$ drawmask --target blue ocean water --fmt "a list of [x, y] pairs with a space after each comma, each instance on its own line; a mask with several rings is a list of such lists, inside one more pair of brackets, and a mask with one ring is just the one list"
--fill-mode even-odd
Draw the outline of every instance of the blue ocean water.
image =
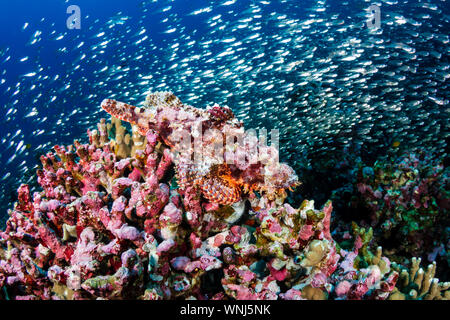
[[[211, 1], [203, 0], [143, 1], [95, 0], [62, 1], [52, 0], [0, 1], [0, 138], [0, 207], [2, 216], [15, 199], [19, 183], [33, 183], [35, 170], [41, 154], [48, 152], [54, 144], [70, 144], [75, 139], [86, 139], [86, 129], [94, 127], [100, 118], [107, 116], [98, 108], [101, 101], [108, 97], [139, 104], [150, 90], [171, 90], [185, 102], [201, 107], [215, 103], [229, 105], [245, 123], [254, 128], [280, 128], [284, 149], [283, 158], [300, 169], [309, 167], [308, 155], [312, 150], [333, 153], [347, 148], [376, 150], [389, 148], [394, 140], [401, 140], [401, 147], [414, 149], [425, 146], [440, 154], [445, 154], [448, 139], [449, 59], [449, 1], [381, 1], [381, 28], [377, 31], [369, 30], [366, 23], [369, 1], [229, 0]], [[72, 4], [81, 8], [81, 30], [68, 30], [66, 23], [69, 15], [66, 10]]]

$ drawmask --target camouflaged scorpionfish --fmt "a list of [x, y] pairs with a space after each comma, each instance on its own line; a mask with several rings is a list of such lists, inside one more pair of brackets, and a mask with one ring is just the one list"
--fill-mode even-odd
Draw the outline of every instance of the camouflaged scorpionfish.
[[[172, 152], [174, 162], [179, 186], [182, 190], [189, 186], [193, 186], [199, 189], [204, 198], [213, 203], [225, 205], [230, 205], [241, 200], [244, 195], [257, 191], [269, 195], [285, 194], [285, 189], [298, 185], [298, 179], [292, 168], [287, 165], [278, 162], [278, 151], [273, 147], [260, 143], [256, 136], [245, 133], [241, 122], [236, 119], [231, 109], [227, 107], [221, 107], [217, 104], [206, 109], [200, 109], [184, 104], [173, 94], [169, 92], [156, 92], [148, 96], [143, 107], [138, 107], [109, 99], [104, 100], [101, 105], [103, 109], [115, 117], [137, 126], [139, 132], [144, 135], [150, 130], [156, 131], [162, 142], [168, 146]], [[199, 150], [198, 146], [191, 144], [191, 137], [200, 137], [201, 145], [201, 161], [193, 161], [192, 153], [187, 151]], [[223, 147], [223, 161], [218, 160], [217, 153], [213, 154], [205, 151], [217, 146]], [[180, 139], [180, 134], [189, 132], [189, 141], [186, 148], [186, 139]], [[258, 150], [252, 162], [247, 159], [253, 150]], [[239, 145], [236, 141], [238, 136], [243, 137], [246, 142]], [[248, 162], [231, 161], [240, 156]]]

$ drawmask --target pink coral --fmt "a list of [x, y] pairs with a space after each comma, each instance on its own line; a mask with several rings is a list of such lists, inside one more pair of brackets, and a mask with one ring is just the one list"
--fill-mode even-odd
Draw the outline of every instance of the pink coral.
[[[211, 158], [203, 157], [203, 166], [185, 166], [185, 159], [175, 158], [176, 142], [171, 135], [177, 127], [193, 129], [201, 122], [206, 128], [215, 129], [226, 135], [242, 128], [230, 109], [217, 106], [203, 110], [184, 105], [170, 93], [158, 93], [147, 98], [147, 108], [138, 108], [108, 100], [103, 103], [103, 107], [124, 120], [134, 123], [145, 138], [145, 144], [133, 154], [116, 155], [105, 121], [100, 122], [98, 131], [89, 131], [89, 143], [74, 142], [74, 146], [64, 147], [56, 146], [53, 152], [41, 157], [42, 169], [37, 171], [38, 181], [43, 190], [32, 195], [28, 186], [22, 185], [18, 191], [18, 201], [11, 212], [5, 231], [0, 233], [0, 285], [3, 289], [1, 298], [14, 299], [173, 299], [177, 298], [214, 299], [323, 299], [327, 298], [352, 299], [385, 299], [395, 286], [397, 275], [378, 251], [374, 258], [359, 234], [355, 235], [354, 250], [345, 251], [334, 241], [330, 230], [332, 207], [330, 201], [320, 210], [315, 209], [313, 201], [306, 201], [297, 209], [284, 202], [287, 188], [297, 184], [297, 177], [289, 166], [270, 161], [247, 167], [234, 164], [224, 166], [212, 165]], [[226, 188], [217, 195], [214, 188], [219, 185], [237, 188], [241, 201]], [[272, 148], [261, 146], [267, 156], [277, 151]]]

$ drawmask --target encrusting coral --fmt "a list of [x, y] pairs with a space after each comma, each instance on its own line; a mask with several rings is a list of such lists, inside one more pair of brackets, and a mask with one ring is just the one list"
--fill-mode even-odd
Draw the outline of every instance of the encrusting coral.
[[[414, 298], [448, 298], [445, 286], [427, 285], [432, 273], [425, 277], [415, 276], [414, 283], [425, 283], [416, 287], [417, 295], [412, 294], [407, 280], [394, 290], [398, 278], [405, 279], [400, 266], [393, 267], [379, 246], [373, 254], [371, 250], [372, 231], [353, 225], [353, 235], [347, 234], [348, 244], [345, 248], [333, 240], [331, 229], [332, 202], [327, 202], [321, 210], [314, 209], [314, 201], [305, 200], [297, 210], [285, 201], [287, 189], [298, 184], [297, 177], [289, 166], [277, 162], [277, 150], [243, 132], [242, 124], [236, 120], [230, 109], [217, 106], [203, 110], [184, 105], [171, 93], [158, 93], [148, 96], [145, 107], [140, 108], [106, 99], [101, 106], [116, 117], [133, 124], [132, 137], [117, 118], [110, 123], [101, 119], [97, 130], [88, 131], [89, 143], [75, 141], [72, 147], [55, 146], [53, 151], [41, 157], [42, 167], [37, 174], [42, 191], [32, 194], [28, 185], [19, 186], [18, 197], [4, 231], [0, 233], [0, 299], [298, 299], [381, 299], [409, 297]], [[255, 163], [218, 162], [207, 148], [225, 140], [228, 135], [245, 138], [246, 144], [240, 145], [233, 140], [225, 149], [225, 158], [249, 154], [249, 147], [260, 149]], [[184, 131], [203, 135], [201, 161], [193, 164], [190, 157], [191, 143], [187, 151], [173, 135]], [[221, 134], [207, 136], [208, 128]]]

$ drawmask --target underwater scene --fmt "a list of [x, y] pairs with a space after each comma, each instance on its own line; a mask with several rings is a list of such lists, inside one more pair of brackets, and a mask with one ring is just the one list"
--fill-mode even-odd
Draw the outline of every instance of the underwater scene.
[[450, 30], [450, 4], [448, 0], [128, 0], [0, 0], [0, 300], [446, 300], [450, 299], [450, 172], [449, 168]]

